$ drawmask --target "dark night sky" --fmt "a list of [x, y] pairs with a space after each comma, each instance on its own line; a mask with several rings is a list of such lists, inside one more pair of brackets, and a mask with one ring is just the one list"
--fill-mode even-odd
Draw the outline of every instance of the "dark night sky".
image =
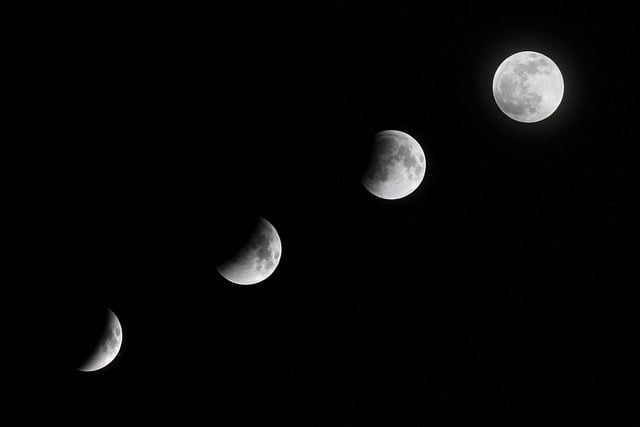
[[[328, 426], [582, 423], [594, 419], [627, 425], [638, 420], [639, 372], [637, 233], [639, 98], [635, 74], [640, 57], [637, 10], [622, 6], [589, 6], [555, 2], [539, 7], [427, 4], [420, 7], [389, 2], [384, 6], [322, 6], [304, 0], [273, 19], [216, 16], [212, 23], [195, 10], [168, 20], [143, 20], [151, 26], [125, 32], [115, 19], [96, 30], [91, 21], [80, 30], [53, 28], [54, 38], [38, 43], [41, 66], [30, 70], [32, 109], [45, 120], [30, 124], [23, 140], [36, 175], [24, 175], [35, 187], [26, 216], [30, 235], [23, 252], [35, 252], [41, 261], [24, 269], [19, 288], [27, 297], [20, 324], [29, 331], [14, 353], [29, 368], [12, 395], [27, 408], [22, 415], [81, 422], [94, 419], [124, 421], [126, 415], [142, 421], [171, 420], [185, 425], [200, 419], [227, 426], [288, 421], [290, 426]], [[566, 83], [562, 104], [551, 117], [532, 126], [511, 121], [497, 109], [490, 89], [495, 68], [510, 54], [523, 50], [540, 51], [558, 63]], [[386, 201], [372, 197], [360, 184], [373, 134], [384, 129], [404, 130], [422, 143], [432, 166], [420, 189], [403, 200]], [[257, 286], [235, 287], [218, 275], [214, 266], [238, 244], [259, 215], [275, 225], [283, 242], [282, 262], [272, 277]], [[122, 321], [125, 344], [114, 364], [92, 375], [74, 371], [81, 353], [95, 334], [106, 306]], [[234, 30], [218, 35], [221, 20]]]

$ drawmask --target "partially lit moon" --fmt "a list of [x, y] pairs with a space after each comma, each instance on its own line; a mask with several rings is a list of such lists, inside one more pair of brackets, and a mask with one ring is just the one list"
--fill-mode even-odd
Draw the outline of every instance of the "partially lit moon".
[[113, 312], [109, 310], [106, 324], [103, 336], [100, 339], [95, 349], [78, 370], [85, 372], [92, 372], [103, 368], [109, 364], [115, 359], [119, 352], [123, 341], [123, 333], [120, 322]]
[[226, 279], [233, 283], [241, 285], [250, 285], [258, 283], [268, 278], [275, 270], [279, 263], [282, 252], [282, 247], [280, 238], [274, 226], [265, 219], [260, 217], [258, 225], [246, 244], [238, 252], [228, 260], [217, 266], [217, 271]]
[[526, 123], [532, 123], [540, 121], [550, 116], [558, 107], [562, 101], [564, 90], [564, 83], [562, 75], [558, 67], [551, 59], [540, 53], [528, 51], [524, 51], [512, 55], [502, 62], [495, 73], [493, 81], [493, 93], [495, 101], [502, 112], [513, 120]]
[[372, 194], [383, 199], [393, 200], [405, 197], [415, 191], [421, 183], [425, 175], [426, 169], [426, 159], [423, 149], [415, 139], [406, 133], [394, 130], [386, 130], [376, 134], [370, 163], [362, 179], [362, 184]]

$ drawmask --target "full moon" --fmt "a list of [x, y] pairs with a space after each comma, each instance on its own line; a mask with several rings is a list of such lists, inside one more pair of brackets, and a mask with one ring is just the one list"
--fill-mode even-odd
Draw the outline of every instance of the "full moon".
[[218, 266], [217, 271], [226, 279], [233, 283], [240, 285], [250, 285], [258, 283], [268, 278], [275, 270], [279, 263], [282, 252], [282, 247], [280, 238], [274, 226], [265, 219], [260, 217], [258, 225], [246, 244], [232, 257]]
[[503, 61], [496, 71], [493, 81], [493, 93], [495, 101], [502, 112], [513, 120], [526, 123], [532, 123], [540, 121], [550, 116], [559, 106], [563, 97], [564, 89], [563, 77], [558, 67], [551, 59], [540, 53], [528, 51], [524, 51], [512, 55]]
[[123, 334], [120, 322], [113, 312], [109, 309], [105, 330], [103, 335], [92, 353], [78, 370], [85, 372], [95, 371], [103, 368], [112, 362], [118, 354], [122, 344], [123, 338]]
[[404, 132], [393, 130], [386, 130], [376, 134], [374, 138], [374, 145], [370, 163], [362, 179], [362, 183], [368, 191], [379, 198], [391, 200], [399, 199], [407, 196], [417, 189], [424, 177], [426, 170], [426, 158], [421, 146], [414, 138]]

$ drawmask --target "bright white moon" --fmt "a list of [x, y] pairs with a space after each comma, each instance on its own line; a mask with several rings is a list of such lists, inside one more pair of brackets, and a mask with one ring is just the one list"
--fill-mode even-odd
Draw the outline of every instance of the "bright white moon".
[[275, 270], [279, 263], [282, 252], [282, 248], [281, 241], [275, 227], [264, 218], [260, 218], [259, 222], [256, 229], [247, 243], [240, 251], [228, 260], [217, 267], [217, 271], [226, 279], [233, 283], [241, 285], [250, 285], [258, 283], [268, 278]]
[[377, 197], [390, 200], [399, 199], [407, 196], [417, 189], [425, 176], [426, 166], [426, 158], [421, 146], [414, 138], [404, 132], [392, 130], [385, 130], [375, 135], [373, 152], [369, 166], [362, 179], [362, 183], [367, 190]]
[[78, 370], [85, 372], [92, 372], [103, 368], [112, 362], [118, 354], [122, 344], [123, 338], [123, 333], [120, 322], [113, 312], [109, 309], [107, 323], [105, 328], [105, 332], [95, 349], [88, 359]]
[[564, 89], [563, 77], [558, 67], [551, 59], [540, 53], [528, 51], [523, 51], [510, 56], [502, 62], [495, 73], [493, 81], [493, 92], [495, 101], [502, 112], [513, 120], [526, 123], [532, 123], [540, 121], [550, 116], [559, 106], [563, 97]]

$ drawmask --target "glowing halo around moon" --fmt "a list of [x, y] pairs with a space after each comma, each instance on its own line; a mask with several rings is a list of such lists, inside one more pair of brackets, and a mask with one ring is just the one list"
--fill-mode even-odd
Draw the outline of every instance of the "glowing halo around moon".
[[370, 162], [361, 182], [370, 193], [382, 199], [393, 200], [399, 199], [407, 196], [415, 191], [421, 183], [425, 175], [426, 169], [426, 156], [420, 144], [409, 134], [395, 130], [386, 130], [376, 134], [374, 138], [374, 145]]
[[557, 65], [548, 57], [540, 53], [529, 51], [523, 51], [510, 56], [503, 61], [496, 71], [493, 80], [493, 93], [495, 101], [501, 111], [511, 119], [525, 123], [534, 123], [545, 119], [552, 115], [559, 106], [562, 100], [564, 92], [564, 83], [562, 75]]
[[91, 372], [96, 371], [105, 367], [111, 363], [115, 359], [119, 352], [123, 341], [123, 333], [121, 325], [116, 315], [109, 309], [105, 329], [103, 334], [94, 350], [78, 370], [84, 372]]
[[243, 285], [252, 285], [263, 281], [269, 277], [275, 270], [279, 264], [282, 252], [282, 246], [280, 238], [274, 226], [265, 219], [260, 217], [256, 228], [246, 244], [234, 255], [229, 259], [217, 266], [217, 271], [226, 279], [234, 284]]

